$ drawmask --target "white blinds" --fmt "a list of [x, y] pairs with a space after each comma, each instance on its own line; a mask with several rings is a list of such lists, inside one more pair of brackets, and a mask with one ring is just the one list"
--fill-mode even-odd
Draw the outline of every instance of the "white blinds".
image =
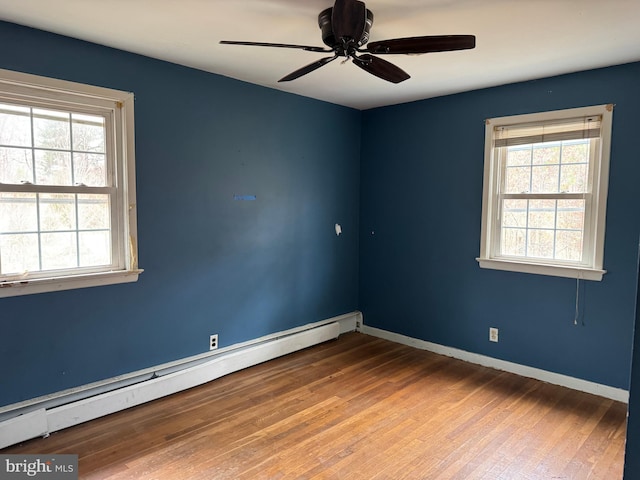
[[596, 138], [600, 137], [602, 119], [601, 115], [585, 117], [530, 124], [521, 124], [510, 126], [499, 126], [494, 128], [494, 147], [506, 147], [511, 146], [537, 143]]

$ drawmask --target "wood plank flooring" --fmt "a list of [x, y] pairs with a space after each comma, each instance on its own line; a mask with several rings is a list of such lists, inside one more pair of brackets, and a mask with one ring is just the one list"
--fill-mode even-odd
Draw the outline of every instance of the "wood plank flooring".
[[626, 417], [626, 404], [463, 362], [357, 333], [350, 333], [330, 342], [239, 372], [202, 386], [7, 449], [0, 453], [78, 453], [81, 479], [185, 479], [422, 479], [507, 480], [592, 479], [613, 480], [622, 479]]

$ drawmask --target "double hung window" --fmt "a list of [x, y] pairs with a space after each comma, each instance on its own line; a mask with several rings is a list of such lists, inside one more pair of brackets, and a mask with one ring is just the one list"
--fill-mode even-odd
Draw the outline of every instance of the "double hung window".
[[137, 265], [133, 131], [133, 96], [128, 93], [0, 70], [0, 297], [131, 281], [135, 281], [139, 272]]
[[537, 114], [489, 119], [486, 126], [485, 167], [481, 248], [479, 262], [481, 267], [596, 280], [601, 280], [603, 273], [603, 256], [612, 105], [597, 106]]

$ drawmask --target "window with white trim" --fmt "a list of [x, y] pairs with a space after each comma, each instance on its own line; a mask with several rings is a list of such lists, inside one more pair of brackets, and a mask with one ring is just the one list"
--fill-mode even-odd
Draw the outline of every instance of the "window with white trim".
[[481, 249], [478, 261], [481, 267], [503, 270], [597, 280], [601, 280], [604, 273], [603, 262], [610, 143], [613, 105], [601, 105], [566, 110], [488, 119], [486, 123]]
[[133, 112], [133, 95], [129, 93], [8, 71], [0, 69], [0, 297], [136, 281], [138, 276], [136, 223]]

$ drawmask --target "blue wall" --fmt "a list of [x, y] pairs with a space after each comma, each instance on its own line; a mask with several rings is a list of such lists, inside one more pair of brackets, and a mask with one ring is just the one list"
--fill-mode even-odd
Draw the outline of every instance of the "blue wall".
[[[639, 169], [637, 115], [640, 110], [640, 63], [636, 63], [455, 95], [363, 112], [361, 173], [360, 306], [366, 324], [424, 340], [615, 387], [628, 389], [636, 296], [637, 261], [640, 218], [637, 214]], [[573, 325], [576, 296], [576, 281], [571, 279], [480, 269], [475, 259], [479, 255], [484, 151], [484, 122], [487, 118], [608, 103], [615, 103], [605, 249], [606, 274], [602, 282], [582, 282], [580, 286], [580, 325]], [[488, 327], [500, 328], [500, 343], [488, 342]]]
[[[355, 310], [358, 292], [358, 191], [361, 112], [287, 94], [187, 68], [11, 24], [0, 22], [0, 68], [8, 69], [130, 91], [135, 93], [137, 192], [140, 267], [145, 269], [138, 283], [0, 299], [0, 406], [208, 351], [209, 334], [218, 333], [221, 347]], [[235, 195], [256, 195], [257, 201], [233, 201]], [[340, 223], [344, 233], [337, 238], [333, 224]]]

